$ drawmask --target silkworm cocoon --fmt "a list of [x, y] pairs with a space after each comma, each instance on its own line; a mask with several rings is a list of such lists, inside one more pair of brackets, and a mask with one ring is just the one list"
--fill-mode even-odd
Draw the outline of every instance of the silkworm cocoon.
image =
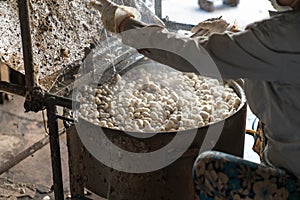
[[107, 127], [107, 122], [105, 120], [101, 120], [98, 124], [99, 124], [99, 126], [103, 127]]
[[200, 114], [203, 119], [204, 120], [208, 120], [210, 116], [210, 114], [209, 113], [205, 111], [201, 111]]
[[168, 120], [168, 121], [165, 126], [165, 130], [168, 131], [174, 127], [175, 125], [174, 121], [172, 120]]
[[234, 113], [240, 104], [240, 99], [230, 87], [221, 85], [218, 80], [202, 77], [192, 73], [186, 73], [182, 74], [178, 72], [163, 73], [160, 68], [159, 74], [153, 75], [147, 69], [139, 69], [137, 74], [131, 71], [127, 72], [125, 77], [116, 76], [117, 81], [116, 85], [105, 84], [98, 87], [85, 85], [80, 88], [80, 93], [76, 96], [82, 104], [79, 111], [81, 116], [100, 126], [123, 130], [146, 131], [170, 131], [183, 130], [189, 128], [195, 128], [204, 126], [210, 123], [224, 119]]
[[151, 112], [150, 115], [150, 117], [154, 120], [158, 119], [158, 114], [155, 112]]
[[149, 101], [150, 108], [151, 107], [155, 107], [160, 108], [161, 106], [162, 105], [155, 101]]

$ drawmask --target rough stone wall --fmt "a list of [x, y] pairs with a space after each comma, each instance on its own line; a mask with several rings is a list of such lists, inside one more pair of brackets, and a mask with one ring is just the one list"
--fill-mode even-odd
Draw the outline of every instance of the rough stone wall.
[[[72, 64], [76, 61], [82, 60], [84, 56], [84, 48], [89, 47], [91, 43], [99, 38], [99, 33], [103, 28], [100, 18], [100, 13], [89, 5], [90, 0], [30, 0], [29, 6], [30, 12], [30, 21], [34, 60], [34, 66], [38, 79], [43, 79], [57, 72], [67, 65]], [[16, 0], [7, 0], [5, 1], [0, 1], [0, 61], [4, 62], [10, 67], [24, 74], [24, 69], [22, 57], [22, 49], [20, 27], [17, 2]]]

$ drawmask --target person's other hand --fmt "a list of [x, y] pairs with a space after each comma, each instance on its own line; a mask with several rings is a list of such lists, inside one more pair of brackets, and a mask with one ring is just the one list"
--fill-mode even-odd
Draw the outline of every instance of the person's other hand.
[[140, 14], [135, 8], [121, 5], [118, 5], [108, 0], [102, 0], [98, 1], [94, 0], [91, 0], [91, 5], [97, 9], [101, 12], [101, 19], [105, 28], [111, 32], [118, 33], [122, 32], [122, 24], [126, 22], [129, 18], [134, 18], [138, 20], [142, 17]]

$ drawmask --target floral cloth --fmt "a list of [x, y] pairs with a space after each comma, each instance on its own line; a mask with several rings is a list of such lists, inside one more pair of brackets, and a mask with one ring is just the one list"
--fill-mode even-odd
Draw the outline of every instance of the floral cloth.
[[214, 151], [210, 151], [200, 154], [195, 163], [193, 170], [193, 176], [195, 188], [195, 199], [200, 200], [223, 200], [231, 199], [238, 200], [243, 199], [248, 200], [252, 199], [257, 200], [300, 200], [300, 179], [283, 170], [274, 168], [264, 165], [251, 162], [238, 157], [223, 153]]

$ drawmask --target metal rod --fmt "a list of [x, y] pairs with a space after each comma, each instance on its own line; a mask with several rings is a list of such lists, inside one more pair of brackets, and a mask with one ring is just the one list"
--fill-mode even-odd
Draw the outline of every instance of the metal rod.
[[[19, 153], [11, 159], [4, 163], [0, 165], [0, 175], [2, 174], [16, 165], [34, 153], [49, 143], [49, 138], [48, 136], [43, 138], [26, 149]], [[65, 132], [65, 128], [64, 128], [60, 130], [59, 135], [60, 135]]]
[[165, 25], [166, 27], [171, 30], [187, 30], [187, 31], [191, 30], [194, 26], [195, 25], [189, 24], [180, 23], [172, 21], [168, 20], [170, 19], [165, 19], [165, 18], [161, 20], [165, 23]]
[[46, 95], [52, 103], [58, 106], [64, 107], [70, 109], [78, 109], [80, 105], [80, 102], [68, 98], [62, 97], [48, 93]]
[[32, 45], [31, 38], [29, 13], [28, 4], [28, 0], [18, 0], [19, 16], [20, 23], [21, 29], [22, 43], [23, 55], [25, 74], [25, 85], [26, 91], [30, 90], [31, 88], [37, 84], [36, 81], [34, 71], [33, 60]]
[[63, 185], [62, 177], [61, 156], [60, 152], [59, 135], [58, 128], [57, 115], [56, 117], [57, 112], [56, 105], [51, 102], [50, 102], [46, 105], [47, 111], [47, 112], [49, 131], [50, 144], [51, 156], [52, 168], [53, 182], [54, 188], [55, 200], [63, 200], [64, 198]]
[[161, 0], [155, 0], [155, 5], [154, 3], [155, 9], [155, 15], [159, 17], [161, 20], [162, 16], [162, 4]]
[[58, 115], [57, 114], [57, 118], [61, 120], [73, 123], [75, 122], [75, 120], [70, 118]]
[[15, 94], [21, 96], [25, 96], [25, 88], [19, 85], [14, 84], [3, 81], [0, 81], [0, 91], [3, 91], [8, 93]]

